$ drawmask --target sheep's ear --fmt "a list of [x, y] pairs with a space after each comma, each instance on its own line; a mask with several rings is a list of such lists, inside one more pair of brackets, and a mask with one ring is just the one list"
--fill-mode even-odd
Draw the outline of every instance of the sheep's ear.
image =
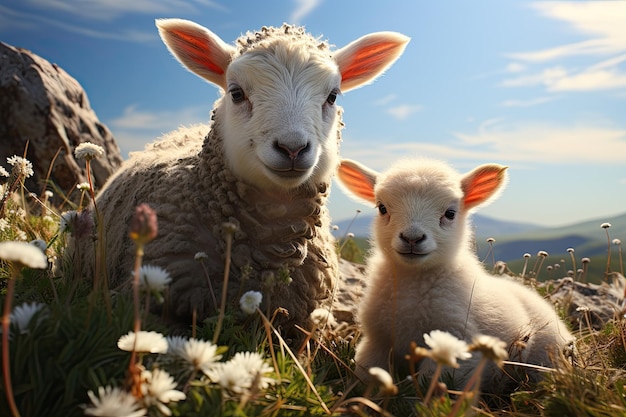
[[486, 164], [480, 166], [464, 176], [461, 183], [464, 194], [463, 201], [463, 205], [466, 210], [470, 210], [480, 205], [487, 203], [495, 198], [504, 187], [508, 180], [507, 169], [508, 167], [496, 164]]
[[366, 167], [355, 161], [347, 159], [343, 159], [338, 169], [337, 177], [341, 185], [347, 189], [354, 196], [367, 202], [376, 203], [375, 198], [374, 189], [378, 173]]
[[226, 90], [225, 73], [230, 62], [232, 54], [235, 52], [235, 48], [227, 44], [216, 35], [207, 29], [191, 21], [180, 19], [157, 19], [156, 24], [161, 38], [171, 52], [188, 70]]
[[403, 52], [410, 38], [402, 34], [394, 32], [379, 32], [366, 35], [340, 49], [334, 53], [334, 59], [338, 66], [342, 77], [340, 89], [345, 92], [371, 82], [393, 64]]

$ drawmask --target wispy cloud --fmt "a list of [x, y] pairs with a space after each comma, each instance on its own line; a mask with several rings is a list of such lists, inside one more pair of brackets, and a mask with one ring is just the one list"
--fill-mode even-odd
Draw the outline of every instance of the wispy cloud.
[[389, 114], [393, 117], [398, 120], [403, 120], [409, 118], [413, 114], [418, 112], [422, 110], [422, 107], [418, 105], [398, 105], [400, 106], [395, 106], [388, 109], [387, 112]]
[[314, 10], [321, 4], [322, 0], [296, 0], [296, 9], [292, 13], [290, 17], [290, 23], [296, 24], [300, 24], [304, 18], [308, 15]]
[[151, 142], [156, 138], [183, 125], [191, 125], [199, 123], [208, 123], [210, 108], [202, 106], [200, 107], [190, 107], [172, 111], [167, 110], [159, 111], [153, 111], [141, 109], [134, 105], [125, 108], [122, 115], [113, 119], [106, 121], [108, 126], [112, 131], [124, 155], [130, 152], [143, 149], [145, 144]]
[[[508, 57], [514, 59], [515, 63], [510, 64], [510, 68], [520, 70], [509, 72], [520, 74], [516, 77], [505, 79], [500, 85], [507, 87], [521, 87], [543, 85], [548, 92], [591, 91], [613, 89], [626, 87], [626, 71], [621, 67], [626, 60], [626, 25], [623, 20], [626, 15], [626, 2], [543, 2], [531, 4], [531, 7], [544, 16], [566, 22], [580, 33], [591, 38], [581, 41], [534, 51], [508, 53]], [[538, 65], [552, 61], [558, 61], [559, 65], [555, 65], [532, 72], [526, 72], [520, 61], [530, 65]], [[567, 59], [574, 57], [584, 58], [588, 61], [587, 66], [567, 67]], [[600, 62], [595, 61], [598, 57], [603, 57]]]
[[525, 100], [520, 100], [512, 99], [503, 101], [501, 104], [504, 107], [531, 107], [539, 105], [553, 101], [559, 97], [551, 96], [546, 97], [539, 97], [531, 99]]
[[357, 141], [345, 140], [342, 146], [342, 155], [348, 158], [356, 159], [376, 169], [383, 169], [397, 159], [413, 155], [424, 155], [450, 161], [457, 161], [514, 163], [518, 166], [528, 166], [537, 164], [560, 165], [580, 164], [585, 166], [595, 164], [623, 164], [623, 155], [626, 155], [626, 129], [596, 124], [561, 125], [546, 123], [508, 123], [504, 120], [492, 119], [484, 122], [473, 132], [451, 132], [452, 138], [435, 143], [427, 143], [417, 142], [388, 144], [383, 147], [370, 148]]

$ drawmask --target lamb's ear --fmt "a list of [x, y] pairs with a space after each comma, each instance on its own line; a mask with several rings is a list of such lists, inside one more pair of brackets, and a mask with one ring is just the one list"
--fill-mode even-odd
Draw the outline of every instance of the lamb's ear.
[[508, 180], [507, 169], [508, 167], [496, 164], [486, 164], [478, 167], [469, 173], [463, 176], [461, 183], [462, 189], [464, 193], [463, 201], [463, 205], [466, 210], [470, 210], [480, 205], [487, 203], [496, 198], [499, 193], [505, 186]]
[[157, 19], [155, 22], [162, 40], [175, 57], [189, 70], [225, 90], [226, 89], [225, 74], [226, 69], [230, 62], [232, 54], [235, 52], [235, 48], [227, 44], [209, 30], [189, 20], [177, 19]]
[[366, 167], [355, 161], [347, 159], [343, 159], [338, 169], [337, 177], [341, 185], [356, 197], [367, 202], [376, 203], [374, 193], [374, 189], [378, 173]]
[[410, 38], [402, 34], [394, 32], [378, 32], [363, 36], [344, 47], [336, 51], [333, 55], [342, 76], [340, 88], [343, 92], [359, 87], [372, 81], [381, 74], [395, 62], [403, 52]]

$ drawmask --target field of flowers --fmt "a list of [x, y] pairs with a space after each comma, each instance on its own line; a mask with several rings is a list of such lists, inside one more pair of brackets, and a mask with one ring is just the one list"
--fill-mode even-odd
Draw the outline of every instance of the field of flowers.
[[[252, 291], [244, 294], [237, 305], [228, 305], [222, 296], [219, 314], [193, 325], [186, 331], [173, 333], [164, 324], [163, 318], [150, 313], [151, 303], [165, 303], [170, 278], [166, 270], [141, 263], [146, 244], [158, 234], [158, 217], [148, 205], [139, 205], [127, 232], [136, 249], [136, 265], [126, 292], [108, 288], [104, 282], [85, 282], [76, 277], [74, 261], [65, 255], [67, 243], [77, 235], [96, 236], [98, 228], [84, 210], [94, 202], [95, 192], [91, 183], [77, 184], [73, 190], [59, 190], [49, 183], [39, 195], [25, 188], [25, 179], [32, 175], [32, 163], [21, 156], [8, 157], [6, 168], [0, 167], [0, 196], [0, 286], [2, 315], [0, 415], [7, 416], [242, 416], [377, 415], [393, 416], [528, 415], [570, 415], [617, 416], [626, 415], [626, 321], [623, 311], [615, 311], [615, 318], [599, 330], [584, 321], [572, 327], [577, 339], [577, 354], [561, 361], [555, 369], [545, 369], [545, 380], [537, 385], [524, 385], [509, 398], [487, 399], [480, 397], [479, 377], [486, 362], [522, 366], [508, 360], [504, 343], [495, 338], [477, 337], [468, 345], [445, 332], [434, 331], [426, 335], [427, 347], [413, 346], [407, 360], [411, 370], [423, 359], [437, 364], [434, 378], [399, 378], [379, 368], [371, 369], [372, 383], [364, 384], [354, 377], [354, 347], [359, 338], [358, 330], [340, 331], [329, 325], [332, 319], [326, 311], [314, 311], [314, 328], [301, 330], [304, 342], [295, 346], [272, 325], [276, 315], [269, 317], [258, 308], [264, 294]], [[444, 367], [454, 367], [473, 354], [483, 358], [466, 387], [460, 391], [447, 390]], [[102, 155], [102, 148], [86, 142], [75, 149], [75, 157], [85, 161], [88, 178], [91, 160]], [[529, 283], [542, 265], [525, 266], [523, 271], [514, 276]], [[359, 250], [352, 242], [342, 242], [339, 246], [354, 255]], [[202, 263], [202, 252], [195, 259]]]

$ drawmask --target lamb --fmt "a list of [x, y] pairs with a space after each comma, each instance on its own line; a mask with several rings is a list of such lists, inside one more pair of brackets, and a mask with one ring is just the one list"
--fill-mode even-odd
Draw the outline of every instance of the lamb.
[[[429, 159], [402, 160], [384, 173], [378, 173], [352, 160], [343, 160], [337, 174], [340, 182], [354, 197], [377, 206], [378, 214], [373, 222], [372, 252], [367, 263], [367, 287], [357, 316], [363, 331], [356, 349], [356, 375], [367, 381], [369, 368], [376, 367], [402, 373], [408, 371], [408, 362], [405, 357], [412, 341], [425, 348], [424, 334], [436, 330], [444, 331], [469, 344], [474, 336], [481, 334], [499, 338], [506, 343], [510, 360], [544, 366], [553, 366], [553, 361], [573, 338], [551, 304], [531, 289], [510, 279], [493, 276], [485, 271], [472, 249], [467, 216], [471, 211], [495, 198], [507, 181], [506, 167], [495, 164], [482, 165], [462, 176], [445, 163]], [[515, 382], [493, 364], [482, 373], [481, 389], [486, 393], [501, 394], [514, 388]], [[470, 360], [460, 361], [460, 368], [454, 371], [452, 389], [463, 389], [481, 357], [477, 352]], [[421, 375], [432, 375], [434, 364], [429, 360], [422, 360], [419, 369]], [[540, 379], [540, 373], [530, 370], [527, 377], [535, 381]], [[505, 367], [505, 373], [519, 371]]]
[[[156, 21], [160, 36], [170, 51], [187, 69], [221, 89], [221, 97], [214, 103], [210, 125], [182, 127], [131, 156], [97, 195], [96, 205], [105, 229], [106, 269], [112, 289], [128, 281], [132, 273], [134, 246], [128, 235], [128, 224], [136, 206], [145, 202], [157, 212], [159, 235], [145, 247], [144, 263], [164, 267], [172, 277], [167, 308], [170, 321], [189, 324], [194, 313], [199, 320], [219, 310], [211, 293], [219, 300], [225, 261], [225, 222], [235, 225], [228, 294], [232, 306], [247, 289], [262, 291], [266, 312], [281, 306], [288, 311], [288, 324], [305, 324], [311, 311], [329, 299], [337, 274], [337, 257], [331, 233], [326, 202], [332, 177], [336, 172], [342, 124], [342, 109], [335, 101], [340, 94], [371, 82], [386, 70], [404, 51], [410, 38], [395, 32], [371, 33], [333, 52], [328, 43], [295, 26], [267, 27], [241, 36], [233, 47], [207, 29], [193, 22], [179, 19], [161, 19]], [[93, 250], [83, 250], [86, 265], [94, 265]], [[202, 262], [195, 260], [195, 254], [206, 253]], [[205, 266], [212, 284], [207, 283]]]

